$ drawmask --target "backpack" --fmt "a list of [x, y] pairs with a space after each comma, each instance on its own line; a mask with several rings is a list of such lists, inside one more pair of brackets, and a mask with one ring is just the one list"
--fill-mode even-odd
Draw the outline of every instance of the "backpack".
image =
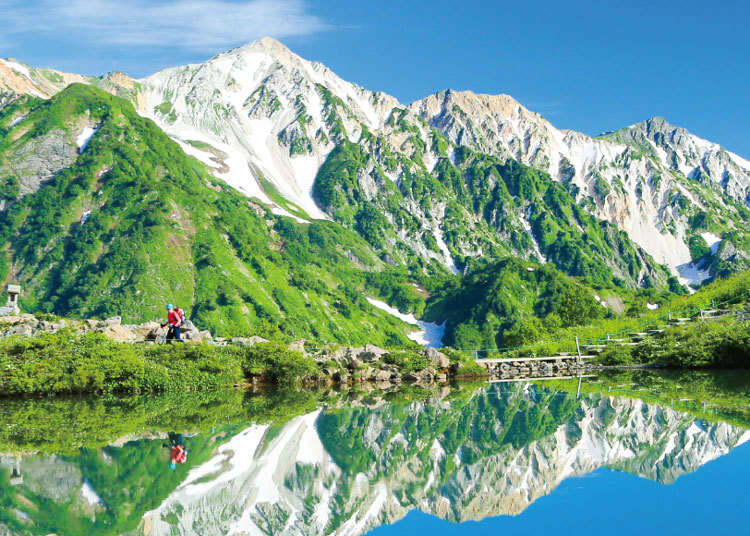
[[183, 322], [185, 321], [185, 316], [184, 312], [181, 308], [177, 307], [175, 310], [175, 311], [178, 315], [182, 323]]

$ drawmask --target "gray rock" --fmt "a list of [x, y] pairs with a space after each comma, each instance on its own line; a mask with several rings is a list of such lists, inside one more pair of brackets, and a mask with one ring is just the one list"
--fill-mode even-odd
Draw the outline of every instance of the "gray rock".
[[46, 134], [21, 145], [16, 151], [5, 155], [4, 164], [0, 165], [0, 176], [11, 175], [19, 179], [21, 197], [37, 191], [43, 183], [52, 178], [58, 171], [71, 165], [78, 156], [77, 148], [68, 138], [66, 132], [61, 129], [53, 129]]
[[388, 355], [389, 352], [386, 350], [373, 345], [368, 344], [359, 352], [358, 357], [363, 360], [369, 362], [376, 362], [380, 360], [383, 356]]
[[199, 332], [201, 340], [208, 341], [212, 340], [212, 335], [210, 331], [208, 330], [203, 330]]
[[375, 376], [375, 380], [379, 382], [385, 382], [390, 381], [391, 378], [393, 374], [391, 371], [387, 370], [380, 370], [376, 372]]
[[25, 324], [17, 324], [11, 327], [8, 333], [13, 335], [26, 336], [28, 337], [34, 335], [34, 330], [30, 324], [23, 323]]
[[106, 319], [102, 322], [103, 326], [109, 327], [110, 326], [120, 325], [123, 319], [119, 316], [115, 316]]
[[430, 358], [431, 361], [434, 366], [439, 369], [444, 369], [450, 367], [450, 361], [448, 357], [444, 354], [433, 348], [428, 348], [430, 349], [425, 350], [425, 355]]
[[287, 345], [290, 350], [304, 353], [305, 349], [305, 342], [307, 342], [303, 339], [299, 339], [301, 340], [294, 341], [290, 343]]
[[[230, 342], [234, 344], [245, 346], [251, 346], [262, 343], [266, 343], [270, 342], [266, 339], [258, 336], [253, 336], [249, 337], [235, 337], [231, 338]], [[218, 338], [215, 340], [219, 340]]]

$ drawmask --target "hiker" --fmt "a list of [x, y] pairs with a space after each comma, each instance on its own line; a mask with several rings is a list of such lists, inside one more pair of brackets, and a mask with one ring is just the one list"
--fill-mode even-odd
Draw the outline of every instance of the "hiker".
[[174, 339], [178, 342], [184, 342], [181, 337], [181, 329], [184, 322], [184, 312], [179, 308], [175, 308], [171, 303], [166, 306], [168, 312], [167, 321], [169, 328], [166, 339], [170, 344]]
[[178, 463], [182, 464], [186, 463], [187, 453], [188, 452], [184, 445], [182, 434], [178, 434], [174, 432], [168, 432], [169, 444], [164, 444], [163, 447], [170, 449], [170, 461], [169, 465], [170, 469], [175, 470]]

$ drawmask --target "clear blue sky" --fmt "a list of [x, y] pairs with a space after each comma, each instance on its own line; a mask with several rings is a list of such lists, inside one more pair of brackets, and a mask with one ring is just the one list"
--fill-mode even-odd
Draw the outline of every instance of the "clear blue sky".
[[750, 157], [750, 41], [747, 37], [750, 9], [742, 0], [697, 1], [693, 0], [608, 2], [575, 0], [558, 1], [396, 0], [362, 1], [336, 0], [129, 0], [0, 0], [0, 56], [12, 56], [31, 64], [90, 74], [119, 69], [139, 77], [171, 65], [204, 60], [218, 52], [268, 34], [281, 40], [302, 56], [323, 62], [343, 77], [371, 89], [385, 91], [407, 103], [444, 88], [467, 89], [487, 93], [508, 93], [561, 127], [596, 134], [659, 115], [746, 157]]

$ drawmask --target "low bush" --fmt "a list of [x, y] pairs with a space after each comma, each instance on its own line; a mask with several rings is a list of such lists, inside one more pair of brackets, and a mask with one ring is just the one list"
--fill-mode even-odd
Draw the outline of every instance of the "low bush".
[[406, 351], [395, 351], [388, 354], [383, 360], [388, 364], [396, 365], [401, 373], [415, 372], [430, 367], [432, 364], [430, 358], [421, 353]]
[[599, 363], [610, 366], [617, 365], [624, 365], [631, 364], [633, 361], [629, 347], [625, 346], [615, 346], [617, 345], [607, 347], [598, 358]]
[[277, 383], [288, 383], [315, 373], [316, 368], [312, 360], [279, 344], [269, 343], [249, 347], [198, 345], [175, 345], [141, 346], [115, 342], [100, 334], [91, 333], [79, 334], [70, 330], [63, 330], [54, 334], [44, 334], [33, 338], [13, 337], [0, 341], [0, 395], [71, 393], [134, 392], [158, 392], [191, 389], [208, 389], [240, 384], [249, 376], [263, 376]]
[[750, 321], [737, 321], [733, 317], [722, 321], [693, 324], [687, 326], [670, 328], [661, 337], [648, 339], [633, 347], [609, 346], [596, 360], [600, 363], [606, 365], [647, 364], [661, 363], [674, 368], [696, 369], [705, 368], [750, 368]]

